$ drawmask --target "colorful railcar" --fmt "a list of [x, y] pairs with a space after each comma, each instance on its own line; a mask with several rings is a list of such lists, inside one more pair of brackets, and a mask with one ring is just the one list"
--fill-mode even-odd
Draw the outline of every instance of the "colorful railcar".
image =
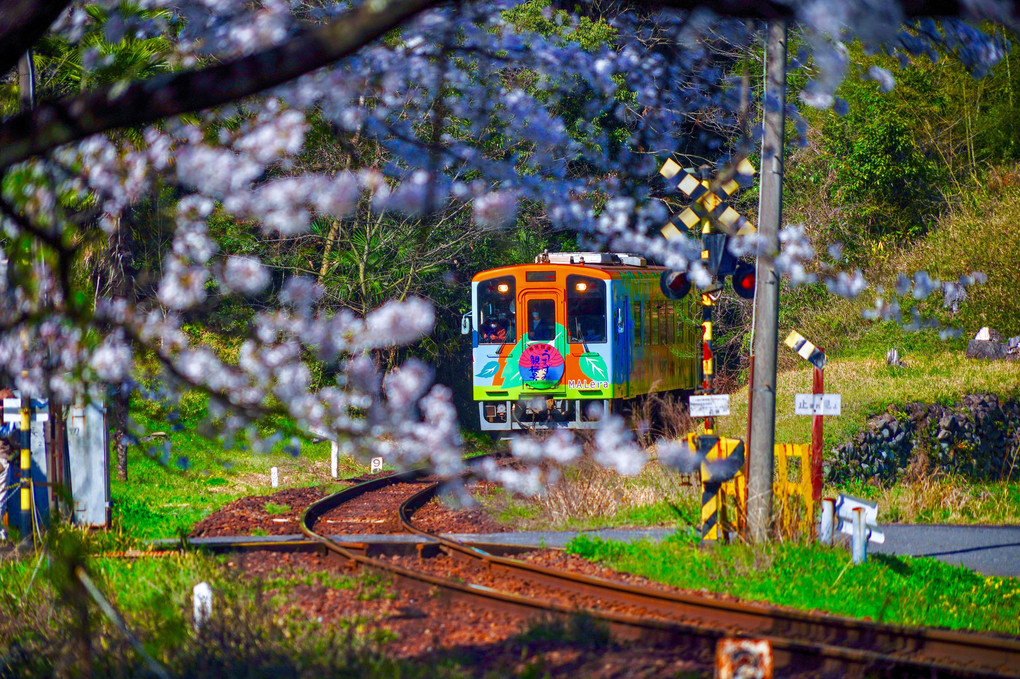
[[650, 265], [638, 256], [608, 253], [544, 253], [533, 264], [509, 266], [480, 272], [471, 280], [472, 309], [464, 327], [472, 333], [473, 357], [473, 397], [478, 403], [481, 429], [490, 431], [553, 428], [593, 428], [602, 410], [619, 411], [637, 398], [656, 392], [693, 391], [701, 381], [701, 320], [696, 294], [677, 301], [666, 297], [659, 288], [663, 267]]

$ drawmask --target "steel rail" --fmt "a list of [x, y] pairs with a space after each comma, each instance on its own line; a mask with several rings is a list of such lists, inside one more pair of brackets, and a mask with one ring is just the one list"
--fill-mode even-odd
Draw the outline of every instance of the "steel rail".
[[586, 575], [571, 573], [493, 554], [482, 549], [418, 529], [411, 522], [412, 513], [437, 494], [438, 484], [433, 484], [406, 500], [399, 509], [401, 522], [405, 530], [437, 541], [449, 555], [481, 562], [488, 568], [515, 577], [642, 608], [716, 630], [736, 630], [739, 636], [771, 638], [778, 662], [803, 660], [785, 656], [784, 651], [825, 653], [884, 673], [893, 668], [922, 670], [926, 673], [960, 673], [970, 676], [1020, 677], [1020, 639], [969, 632], [876, 623], [828, 614], [797, 611], [759, 603], [735, 602], [644, 588]]
[[[303, 513], [300, 523], [302, 533], [351, 566], [361, 566], [380, 570], [388, 573], [404, 585], [441, 591], [449, 598], [477, 604], [480, 600], [497, 609], [529, 617], [549, 617], [565, 619], [579, 614], [578, 609], [555, 602], [499, 591], [483, 586], [457, 582], [409, 569], [366, 555], [361, 545], [354, 543], [340, 543], [329, 536], [318, 533], [313, 529], [315, 522], [329, 511], [357, 497], [390, 484], [414, 479], [422, 472], [406, 472], [383, 478], [376, 479], [348, 488], [314, 502]], [[625, 638], [650, 638], [675, 640], [678, 627], [674, 624], [613, 613], [596, 616], [609, 625], [610, 631]], [[687, 624], [682, 631], [702, 636], [719, 637], [723, 634], [717, 630]], [[714, 640], [712, 645], [699, 649], [709, 656], [714, 654]], [[439, 543], [434, 541], [418, 548], [432, 546], [437, 554]]]
[[[714, 664], [716, 643], [721, 638], [739, 636], [732, 628], [695, 621], [663, 620], [598, 609], [583, 609], [544, 599], [504, 592], [480, 585], [458, 582], [409, 569], [368, 556], [352, 543], [340, 543], [327, 536], [316, 533], [312, 527], [317, 519], [330, 510], [356, 497], [391, 483], [408, 480], [416, 476], [395, 475], [349, 488], [315, 502], [305, 510], [300, 524], [302, 532], [311, 539], [319, 541], [323, 547], [349, 565], [371, 568], [386, 572], [402, 585], [433, 592], [440, 591], [449, 599], [463, 601], [476, 605], [482, 603], [491, 608], [530, 618], [567, 620], [581, 614], [601, 622], [615, 638], [672, 644], [673, 648], [687, 650], [691, 659], [710, 666]], [[897, 658], [878, 653], [828, 644], [777, 637], [768, 637], [772, 643], [775, 658], [784, 666], [796, 660], [800, 670], [805, 668], [804, 659], [811, 658], [808, 669], [828, 675], [843, 675], [848, 665], [869, 669], [888, 667], [898, 662]], [[433, 537], [436, 553], [443, 541]], [[439, 483], [427, 488], [434, 493]]]

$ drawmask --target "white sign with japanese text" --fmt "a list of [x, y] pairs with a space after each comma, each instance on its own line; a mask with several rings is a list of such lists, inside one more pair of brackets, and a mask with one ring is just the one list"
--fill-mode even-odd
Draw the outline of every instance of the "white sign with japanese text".
[[841, 394], [795, 394], [795, 414], [800, 415], [814, 415], [837, 416], [841, 414]]
[[689, 413], [691, 417], [712, 417], [725, 416], [730, 414], [730, 398], [728, 394], [715, 394], [711, 395], [693, 395], [689, 397]]

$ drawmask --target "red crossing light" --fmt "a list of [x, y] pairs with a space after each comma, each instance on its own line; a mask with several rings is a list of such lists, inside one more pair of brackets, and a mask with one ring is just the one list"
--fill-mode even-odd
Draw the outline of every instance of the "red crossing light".
[[739, 261], [732, 276], [733, 288], [737, 295], [745, 299], [752, 299], [754, 296], [756, 279], [754, 266], [745, 262]]
[[677, 300], [684, 298], [689, 292], [691, 288], [691, 283], [685, 273], [666, 270], [660, 275], [660, 289], [667, 298]]

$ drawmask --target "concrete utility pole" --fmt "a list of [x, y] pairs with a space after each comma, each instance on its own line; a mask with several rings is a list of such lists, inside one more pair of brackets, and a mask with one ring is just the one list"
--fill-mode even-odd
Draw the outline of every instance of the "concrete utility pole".
[[18, 64], [19, 100], [22, 110], [27, 110], [35, 108], [35, 83], [33, 59], [31, 50], [20, 59]]
[[785, 121], [786, 57], [787, 29], [785, 21], [776, 21], [769, 24], [766, 48], [766, 83], [763, 107], [764, 128], [763, 132], [758, 231], [761, 241], [756, 273], [754, 341], [753, 345], [752, 392], [750, 396], [751, 419], [749, 447], [747, 521], [749, 539], [755, 543], [767, 542], [771, 523], [776, 399], [775, 388], [776, 376], [779, 281], [772, 259], [779, 251], [778, 235], [782, 211], [783, 146]]

